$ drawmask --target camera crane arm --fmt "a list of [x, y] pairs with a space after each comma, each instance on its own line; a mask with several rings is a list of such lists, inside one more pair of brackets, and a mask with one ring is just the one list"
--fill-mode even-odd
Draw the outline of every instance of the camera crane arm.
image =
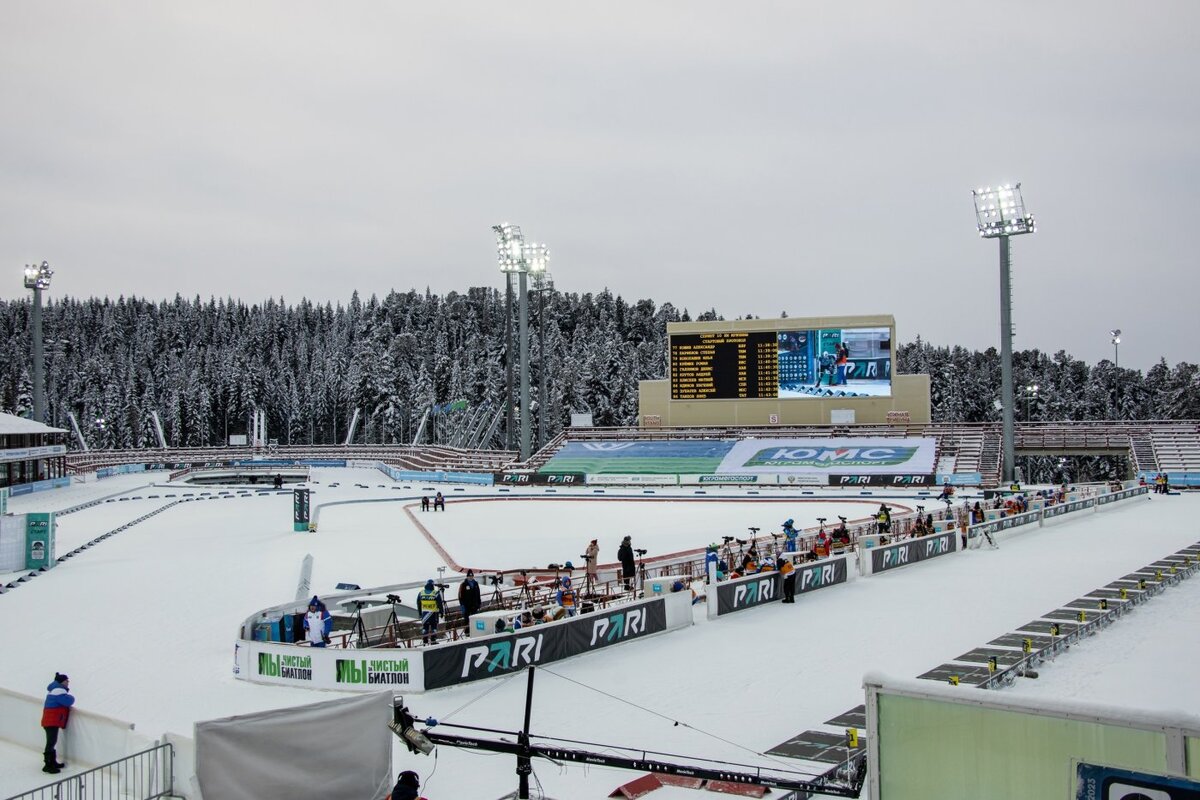
[[[649, 751], [636, 751], [620, 745], [596, 745], [630, 753], [626, 755], [582, 750], [531, 742], [529, 728], [531, 714], [534, 667], [529, 666], [524, 729], [516, 733], [462, 725], [452, 726], [466, 730], [486, 731], [514, 736], [516, 740], [494, 739], [437, 732], [433, 730], [437, 720], [427, 719], [423, 721], [428, 727], [423, 731], [417, 731], [414, 726], [417, 722], [399, 697], [394, 710], [394, 721], [389, 728], [413, 750], [428, 754], [434, 744], [480, 751], [506, 753], [517, 756], [518, 798], [528, 798], [528, 776], [532, 771], [531, 761], [535, 756], [557, 762], [564, 761], [653, 773], [674, 775], [739, 784], [751, 784], [806, 793], [814, 793], [844, 797], [859, 797], [865, 777], [865, 756], [852, 757], [847, 764], [854, 770], [851, 780], [839, 779], [840, 765], [820, 776], [787, 777], [763, 772], [761, 767], [698, 759], [714, 766], [680, 764], [648, 757]], [[746, 771], [717, 767], [718, 763], [726, 767], [745, 767]]]

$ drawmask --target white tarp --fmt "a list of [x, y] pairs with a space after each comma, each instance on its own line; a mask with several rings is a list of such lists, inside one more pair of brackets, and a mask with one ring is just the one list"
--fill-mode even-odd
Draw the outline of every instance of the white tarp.
[[934, 472], [936, 445], [935, 438], [908, 438], [833, 439], [829, 438], [797, 439], [752, 439], [738, 441], [724, 458], [717, 472], [722, 473], [758, 472], [763, 473], [862, 474], [930, 474]]
[[391, 767], [392, 735], [387, 726], [392, 720], [392, 693], [387, 691], [367, 695], [202, 722], [195, 724], [196, 772], [203, 797], [224, 800], [260, 800], [269, 796], [292, 800], [346, 798], [377, 800], [388, 795], [394, 780]]

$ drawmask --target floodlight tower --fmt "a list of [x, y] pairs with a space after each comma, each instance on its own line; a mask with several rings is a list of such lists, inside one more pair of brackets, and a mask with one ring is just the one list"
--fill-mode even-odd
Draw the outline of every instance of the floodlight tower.
[[[529, 395], [528, 340], [528, 303], [527, 278], [529, 270], [527, 248], [519, 226], [504, 223], [492, 227], [497, 236], [497, 250], [501, 271], [509, 276], [515, 272], [519, 279], [518, 295], [520, 382], [520, 455], [522, 462], [530, 457]], [[511, 410], [511, 339], [509, 339], [509, 401]], [[513, 416], [510, 409], [509, 420]]]
[[40, 265], [26, 265], [24, 271], [24, 286], [33, 291], [33, 299], [31, 325], [32, 329], [33, 365], [33, 420], [45, 424], [44, 368], [44, 354], [42, 320], [42, 291], [49, 287], [53, 271], [47, 261], [43, 261]]
[[1015, 461], [1012, 356], [1011, 287], [1011, 273], [1009, 239], [1013, 236], [1037, 232], [1033, 215], [1026, 213], [1021, 192], [1021, 183], [977, 190], [973, 191], [979, 235], [984, 238], [998, 238], [1000, 247], [1000, 287], [1002, 383], [1001, 394], [1003, 429], [1003, 455], [1002, 478], [1005, 483], [1012, 483]]
[[1114, 347], [1114, 370], [1119, 368], [1119, 345], [1121, 342], [1121, 329], [1110, 329], [1111, 341]]
[[529, 272], [533, 276], [534, 288], [538, 298], [538, 331], [540, 355], [539, 382], [538, 392], [539, 396], [539, 409], [537, 445], [539, 449], [546, 443], [546, 392], [547, 357], [545, 347], [544, 295], [548, 288], [548, 277], [549, 252], [546, 244], [530, 243], [525, 247]]

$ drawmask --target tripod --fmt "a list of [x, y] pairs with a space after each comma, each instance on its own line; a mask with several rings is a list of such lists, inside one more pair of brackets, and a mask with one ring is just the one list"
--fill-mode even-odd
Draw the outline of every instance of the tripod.
[[361, 614], [364, 603], [363, 601], [355, 601], [355, 616], [352, 631], [356, 638], [356, 647], [361, 649], [370, 647], [371, 643], [368, 637]]

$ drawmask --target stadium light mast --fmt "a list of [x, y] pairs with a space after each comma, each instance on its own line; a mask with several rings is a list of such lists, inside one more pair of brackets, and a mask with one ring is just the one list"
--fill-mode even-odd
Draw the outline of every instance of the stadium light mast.
[[33, 420], [45, 424], [44, 364], [44, 351], [42, 321], [42, 291], [49, 287], [53, 271], [47, 261], [43, 261], [40, 265], [26, 265], [24, 269], [24, 286], [33, 291], [33, 299], [31, 323], [32, 331], [33, 385]]
[[[517, 273], [519, 280], [518, 292], [520, 383], [520, 455], [522, 462], [530, 457], [528, 338], [528, 315], [527, 278], [529, 270], [527, 248], [519, 226], [503, 223], [492, 227], [497, 236], [497, 252], [501, 271], [507, 275], [509, 291], [511, 297], [511, 275]], [[511, 332], [508, 341], [508, 398], [509, 408], [508, 419], [511, 423], [513, 417], [511, 409], [512, 383]], [[511, 316], [506, 318], [506, 325], [510, 325]], [[511, 301], [506, 305], [511, 315]]]
[[1110, 329], [1111, 341], [1114, 347], [1114, 370], [1119, 369], [1119, 344], [1122, 342], [1120, 338], [1121, 334], [1121, 329]]
[[999, 238], [1000, 254], [1000, 310], [1002, 378], [1001, 396], [1003, 428], [1003, 452], [1002, 481], [1011, 484], [1014, 477], [1015, 456], [1014, 437], [1014, 406], [1012, 355], [1011, 288], [1010, 237], [1037, 232], [1033, 216], [1025, 211], [1021, 189], [1021, 183], [978, 189], [973, 192], [977, 219], [977, 228], [982, 238]]
[[548, 288], [548, 274], [549, 255], [548, 247], [544, 244], [531, 243], [526, 246], [528, 267], [534, 282], [534, 288], [538, 298], [538, 331], [540, 358], [538, 394], [539, 400], [538, 430], [537, 445], [539, 449], [546, 443], [547, 389], [546, 385], [547, 359], [545, 343], [544, 295]]

